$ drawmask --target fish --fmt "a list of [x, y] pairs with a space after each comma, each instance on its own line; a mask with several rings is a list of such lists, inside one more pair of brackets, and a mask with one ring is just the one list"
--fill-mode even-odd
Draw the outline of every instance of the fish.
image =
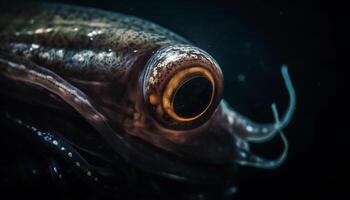
[[[281, 118], [274, 102], [271, 107], [276, 121], [269, 123], [258, 123], [237, 112], [222, 98], [224, 85], [224, 76], [218, 62], [208, 53], [185, 38], [157, 24], [132, 16], [91, 8], [59, 4], [39, 3], [17, 6], [0, 13], [0, 76], [1, 88], [0, 93], [6, 100], [1, 109], [4, 118], [29, 132], [29, 137], [60, 157], [73, 168], [80, 177], [90, 182], [99, 182], [108, 177], [83, 155], [87, 154], [100, 158], [103, 162], [116, 163], [114, 155], [118, 155], [127, 163], [143, 171], [168, 179], [199, 184], [220, 183], [233, 179], [238, 166], [250, 166], [267, 169], [273, 169], [281, 165], [287, 156], [288, 142], [282, 130], [288, 125], [292, 118], [296, 107], [296, 95], [286, 64], [280, 68], [289, 96], [289, 105]], [[280, 136], [284, 145], [284, 150], [277, 159], [266, 159], [251, 151], [249, 147], [250, 143], [261, 143], [269, 141], [276, 136]], [[117, 170], [110, 166], [109, 171]]]

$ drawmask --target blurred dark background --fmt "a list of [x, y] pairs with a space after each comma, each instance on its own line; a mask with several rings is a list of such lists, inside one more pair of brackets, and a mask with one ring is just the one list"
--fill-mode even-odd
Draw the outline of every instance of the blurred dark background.
[[[297, 106], [296, 115], [285, 131], [290, 143], [290, 150], [288, 158], [282, 166], [275, 170], [262, 170], [246, 167], [240, 169], [237, 179], [238, 193], [236, 199], [261, 199], [317, 198], [323, 197], [336, 198], [345, 195], [346, 182], [350, 179], [349, 168], [349, 160], [346, 137], [349, 131], [345, 127], [341, 114], [346, 114], [340, 103], [345, 100], [336, 95], [346, 91], [343, 83], [345, 75], [337, 61], [337, 51], [335, 47], [338, 41], [336, 29], [339, 22], [337, 13], [340, 12], [333, 2], [322, 3], [318, 1], [297, 0], [293, 1], [282, 0], [274, 1], [247, 0], [237, 1], [210, 0], [194, 1], [177, 0], [169, 1], [142, 1], [130, 0], [125, 1], [101, 0], [97, 1], [58, 1], [66, 3], [88, 6], [136, 16], [155, 22], [191, 40], [199, 47], [210, 53], [218, 62], [223, 70], [225, 81], [224, 97], [232, 107], [257, 121], [266, 122], [273, 120], [270, 105], [275, 101], [281, 113], [286, 108], [288, 97], [280, 72], [281, 64], [287, 64], [297, 93]], [[273, 141], [252, 147], [266, 156], [276, 156], [281, 151], [280, 140], [275, 138]]]

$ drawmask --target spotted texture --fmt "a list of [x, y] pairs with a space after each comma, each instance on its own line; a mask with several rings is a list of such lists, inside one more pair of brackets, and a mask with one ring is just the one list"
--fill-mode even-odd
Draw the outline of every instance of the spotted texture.
[[34, 60], [39, 63], [43, 66], [55, 66], [55, 70], [62, 74], [74, 76], [83, 75], [81, 74], [88, 73], [98, 75], [103, 75], [109, 72], [113, 72], [121, 67], [121, 63], [125, 62], [123, 55], [117, 55], [115, 51], [109, 50], [110, 51], [90, 50], [74, 50], [62, 48], [53, 48], [43, 47], [42, 45], [21, 43], [12, 43], [9, 45], [12, 50], [12, 53]]
[[145, 75], [144, 82], [144, 91], [149, 93], [144, 95], [147, 96], [156, 90], [159, 94], [164, 87], [164, 83], [172, 76], [174, 72], [179, 71], [180, 69], [192, 66], [201, 66], [206, 68], [213, 72], [217, 76], [223, 76], [220, 68], [216, 61], [206, 52], [198, 48], [188, 45], [173, 45], [159, 50], [152, 58], [148, 63], [148, 67]]
[[[144, 58], [151, 56], [152, 52], [158, 48], [176, 43], [187, 43], [186, 40], [174, 33], [153, 23], [138, 18], [116, 13], [81, 7], [56, 4], [30, 5], [31, 9], [23, 8], [19, 7], [4, 13], [0, 14], [0, 41], [2, 45], [1, 49], [7, 52], [11, 52], [23, 56], [56, 72], [67, 77], [76, 77], [78, 72], [80, 76], [79, 78], [85, 80], [91, 80], [112, 79], [130, 71], [130, 68]], [[104, 76], [95, 76], [98, 73]]]
[[[44, 131], [16, 117], [15, 117], [8, 113], [6, 113], [6, 118], [11, 121], [24, 128], [30, 133], [32, 138], [34, 138], [40, 143], [46, 146], [49, 150], [54, 152], [58, 154], [76, 171], [81, 174], [83, 178], [95, 182], [99, 181], [100, 176], [90, 165], [79, 153], [78, 151], [74, 149], [71, 145], [57, 134], [53, 132]], [[57, 176], [58, 179], [62, 179], [62, 174], [59, 169], [55, 163], [51, 163], [49, 166], [50, 173], [54, 176]], [[37, 172], [34, 168], [32, 172], [35, 175]]]
[[[8, 104], [17, 108], [22, 100], [27, 102], [26, 107], [21, 109], [22, 115], [32, 114], [32, 103], [28, 98], [36, 99], [38, 104], [46, 108], [47, 101], [35, 95], [35, 90], [40, 90], [42, 96], [54, 95], [60, 99], [69, 110], [63, 114], [56, 110], [50, 111], [48, 126], [54, 124], [54, 119], [61, 118], [67, 123], [72, 122], [70, 117], [74, 116], [89, 124], [89, 130], [96, 130], [113, 153], [118, 155], [130, 165], [147, 172], [155, 174], [171, 179], [180, 180], [181, 184], [186, 182], [214, 184], [231, 180], [236, 164], [267, 168], [275, 167], [284, 161], [286, 151], [275, 161], [266, 161], [249, 151], [247, 141], [262, 141], [280, 131], [290, 121], [295, 105], [295, 94], [287, 72], [282, 71], [292, 102], [286, 116], [280, 122], [275, 108], [276, 123], [268, 124], [258, 124], [230, 109], [221, 99], [223, 81], [220, 68], [213, 58], [198, 48], [188, 45], [187, 41], [166, 29], [138, 18], [86, 8], [44, 4], [11, 10], [7, 12], [0, 12], [0, 69], [1, 93], [13, 97], [15, 101], [4, 105], [4, 111], [10, 113]], [[168, 79], [177, 71], [194, 66], [204, 68], [214, 77], [215, 86], [213, 103], [204, 115], [190, 125], [182, 124], [178, 126], [179, 122], [162, 123], [154, 117], [148, 103], [150, 94], [161, 95]], [[100, 182], [99, 175], [83, 160], [88, 156], [82, 154], [84, 158], [64, 140], [68, 135], [61, 137], [53, 132], [38, 130], [36, 127], [13, 118], [17, 124], [17, 128], [23, 126], [31, 132], [31, 136], [60, 156], [82, 177], [88, 180]], [[52, 163], [50, 170], [59, 180], [60, 174], [58, 166]], [[5, 85], [11, 85], [17, 95], [11, 96]], [[25, 94], [20, 92], [21, 85], [28, 86]], [[40, 119], [39, 124], [44, 124], [46, 120]], [[86, 134], [80, 134], [81, 138], [85, 138]], [[157, 98], [150, 99], [157, 103]]]

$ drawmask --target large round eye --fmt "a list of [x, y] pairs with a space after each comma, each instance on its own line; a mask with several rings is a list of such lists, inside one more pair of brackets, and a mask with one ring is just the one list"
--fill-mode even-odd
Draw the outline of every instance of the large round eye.
[[191, 67], [178, 72], [171, 78], [166, 86], [163, 94], [162, 99], [163, 108], [167, 115], [171, 117], [173, 120], [181, 122], [188, 122], [196, 119], [203, 115], [211, 105], [213, 100], [215, 89], [215, 83], [213, 78], [210, 72], [204, 68], [198, 67]]
[[149, 60], [146, 65], [142, 81], [142, 86], [144, 101], [151, 120], [158, 127], [167, 128], [175, 130], [193, 129], [207, 122], [213, 115], [220, 102], [223, 89], [223, 77], [219, 66], [211, 56], [202, 50], [192, 46], [186, 45], [171, 45], [157, 51]]
[[211, 102], [212, 98], [212, 90], [213, 90], [211, 82], [207, 78], [200, 76], [191, 78], [187, 81], [176, 90], [174, 96], [172, 100], [172, 108], [175, 113], [180, 117], [185, 118], [192, 118], [198, 116], [207, 109]]

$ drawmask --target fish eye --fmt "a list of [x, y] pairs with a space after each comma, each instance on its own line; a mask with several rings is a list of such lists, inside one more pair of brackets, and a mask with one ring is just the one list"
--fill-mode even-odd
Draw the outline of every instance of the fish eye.
[[174, 120], [180, 122], [189, 122], [194, 120], [198, 118], [204, 114], [208, 109], [211, 105], [214, 97], [215, 85], [214, 79], [209, 71], [203, 68], [199, 67], [192, 67], [183, 70], [177, 73], [170, 79], [165, 88], [162, 99], [163, 108], [167, 115], [171, 117]]
[[143, 71], [141, 84], [146, 114], [151, 122], [158, 127], [176, 130], [194, 129], [200, 126], [209, 120], [213, 115], [220, 103], [223, 89], [223, 77], [219, 66], [211, 56], [202, 50], [191, 46], [181, 45], [175, 45], [163, 48], [157, 51], [147, 62]]

